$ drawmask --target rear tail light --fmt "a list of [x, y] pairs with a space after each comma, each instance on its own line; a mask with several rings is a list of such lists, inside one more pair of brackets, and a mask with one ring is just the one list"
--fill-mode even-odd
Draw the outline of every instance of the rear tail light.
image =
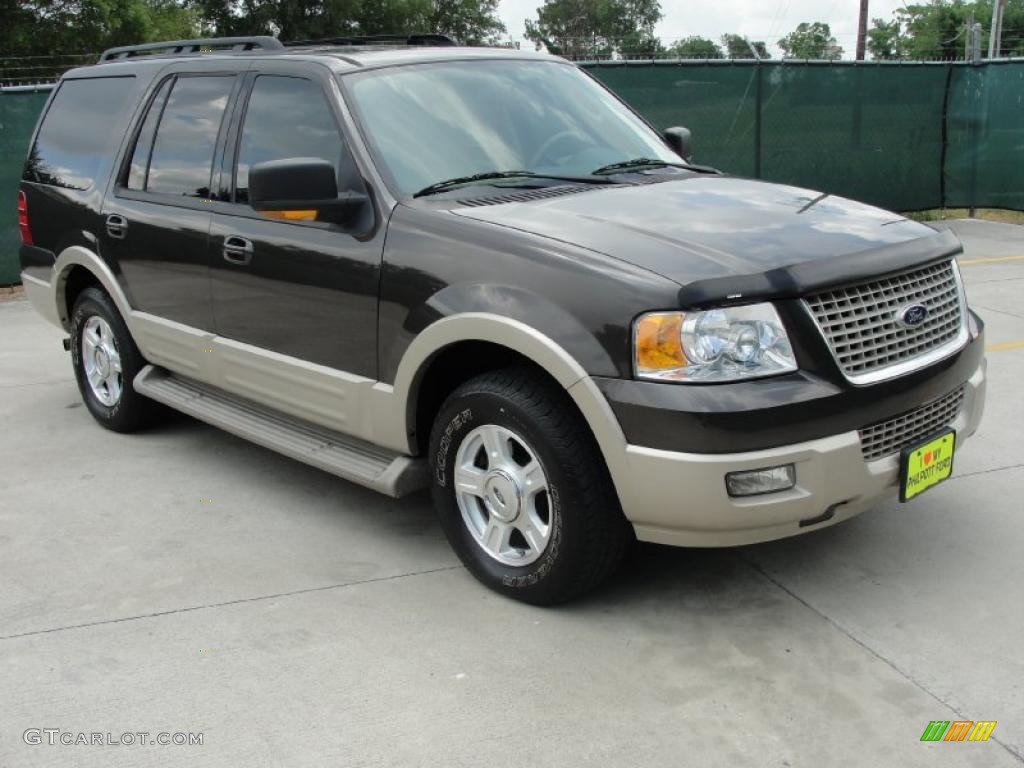
[[21, 242], [26, 245], [33, 245], [32, 237], [29, 223], [27, 203], [26, 197], [24, 191], [19, 191], [18, 196], [17, 210], [19, 231]]

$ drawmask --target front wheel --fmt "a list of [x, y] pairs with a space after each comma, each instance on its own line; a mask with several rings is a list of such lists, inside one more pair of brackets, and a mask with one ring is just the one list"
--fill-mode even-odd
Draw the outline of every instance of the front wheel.
[[463, 563], [484, 585], [509, 596], [533, 604], [553, 604], [574, 598], [602, 583], [619, 563], [633, 534], [618, 505], [616, 493], [593, 437], [563, 389], [530, 370], [517, 368], [483, 374], [460, 386], [443, 404], [431, 435], [430, 453], [433, 498], [445, 533]]

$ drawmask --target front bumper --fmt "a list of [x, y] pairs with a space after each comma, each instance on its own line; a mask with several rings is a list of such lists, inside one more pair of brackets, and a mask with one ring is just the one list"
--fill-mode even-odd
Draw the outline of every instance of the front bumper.
[[[857, 430], [785, 446], [739, 453], [687, 453], [627, 445], [622, 471], [614, 473], [622, 505], [640, 540], [683, 546], [706, 547], [741, 545], [785, 537], [815, 530], [849, 518], [885, 500], [898, 498], [898, 453], [869, 462], [864, 460]], [[724, 479], [726, 472], [756, 469], [790, 463], [796, 465], [796, 487], [786, 491], [743, 498], [728, 497]], [[983, 412], [986, 382], [985, 363], [983, 358], [964, 385], [964, 405], [951, 425], [957, 432], [957, 452], [977, 429]]]

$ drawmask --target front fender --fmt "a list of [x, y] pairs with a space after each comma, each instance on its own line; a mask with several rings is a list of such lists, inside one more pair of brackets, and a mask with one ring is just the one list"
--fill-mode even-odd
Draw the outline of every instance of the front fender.
[[[528, 331], [549, 339], [563, 350], [586, 371], [592, 373], [605, 371], [606, 375], [615, 376], [616, 364], [593, 331], [586, 327], [578, 317], [546, 297], [519, 287], [492, 283], [473, 282], [449, 285], [428, 298], [420, 305], [412, 309], [406, 318], [404, 331], [410, 333], [411, 343], [416, 343], [420, 335], [444, 319], [456, 316], [500, 317], [514, 321]], [[468, 332], [464, 339], [475, 340], [472, 325], [459, 324]], [[398, 367], [404, 360], [405, 350], [402, 357], [391, 370], [397, 374]], [[612, 333], [606, 326], [595, 333]], [[480, 338], [485, 342], [493, 339]]]
[[374, 388], [375, 422], [381, 427], [376, 439], [396, 450], [410, 453], [409, 431], [419, 382], [433, 357], [450, 345], [466, 341], [490, 342], [518, 353], [537, 364], [564, 387], [590, 427], [614, 480], [623, 476], [626, 442], [624, 435], [607, 401], [580, 362], [555, 340], [522, 321], [488, 312], [465, 312], [441, 318], [422, 330], [410, 344], [400, 362], [393, 385], [378, 383]]

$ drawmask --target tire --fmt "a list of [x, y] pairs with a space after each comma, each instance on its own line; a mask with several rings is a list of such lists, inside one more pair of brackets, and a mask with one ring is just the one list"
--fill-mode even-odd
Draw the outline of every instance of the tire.
[[[96, 421], [105, 428], [124, 433], [135, 431], [152, 423], [161, 412], [159, 404], [136, 393], [131, 385], [135, 377], [146, 363], [134, 342], [121, 316], [109, 296], [98, 287], [87, 287], [77, 298], [73, 306], [70, 332], [72, 361], [79, 389], [86, 406]], [[102, 380], [97, 386], [90, 381], [90, 376]], [[94, 353], [98, 347], [101, 351], [98, 358]]]
[[634, 536], [631, 527], [623, 516], [614, 487], [594, 439], [563, 388], [527, 368], [512, 368], [479, 375], [457, 388], [443, 404], [433, 426], [430, 443], [431, 488], [434, 504], [449, 542], [470, 572], [487, 587], [520, 601], [538, 605], [551, 605], [571, 600], [597, 587], [617, 568]]

